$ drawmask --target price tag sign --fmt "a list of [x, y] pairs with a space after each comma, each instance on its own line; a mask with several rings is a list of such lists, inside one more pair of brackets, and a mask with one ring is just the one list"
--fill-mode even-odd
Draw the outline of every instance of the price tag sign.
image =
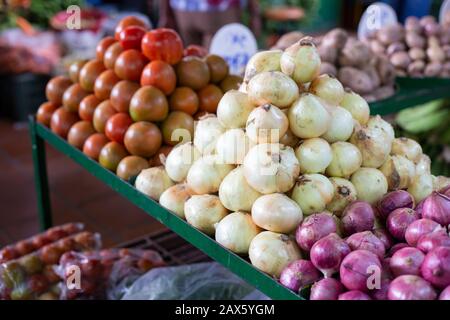
[[398, 20], [396, 13], [392, 7], [387, 4], [379, 2], [376, 2], [368, 7], [362, 16], [358, 28], [358, 39], [362, 40], [372, 33], [380, 29], [385, 26], [395, 24], [399, 21]]
[[439, 14], [439, 21], [441, 24], [444, 23], [445, 19], [445, 15], [450, 11], [450, 0], [445, 0], [441, 6]]
[[240, 75], [244, 73], [246, 64], [253, 55], [257, 53], [258, 49], [256, 40], [252, 32], [244, 25], [237, 23], [232, 23], [222, 27], [222, 28], [217, 31], [213, 38], [209, 49], [210, 53], [218, 55], [224, 58], [229, 64], [231, 74]]

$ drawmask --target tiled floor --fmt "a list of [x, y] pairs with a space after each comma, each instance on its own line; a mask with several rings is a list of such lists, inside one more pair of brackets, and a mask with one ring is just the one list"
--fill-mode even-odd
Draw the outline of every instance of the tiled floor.
[[[108, 247], [155, 231], [164, 227], [161, 224], [125, 200], [68, 158], [47, 145], [47, 162], [51, 195], [54, 223], [58, 224], [71, 221], [79, 221], [85, 223], [89, 230], [100, 232], [102, 236], [104, 246]], [[39, 231], [34, 183], [30, 140], [26, 124], [15, 124], [0, 119], [0, 247], [32, 235]]]

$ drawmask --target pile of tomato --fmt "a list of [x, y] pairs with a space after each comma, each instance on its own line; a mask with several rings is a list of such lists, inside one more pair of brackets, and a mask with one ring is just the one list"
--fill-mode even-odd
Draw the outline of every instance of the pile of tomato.
[[[129, 16], [120, 21], [116, 28], [114, 37], [109, 36], [102, 39], [96, 49], [96, 58], [88, 61], [79, 61], [72, 64], [69, 69], [68, 76], [58, 76], [51, 79], [46, 88], [47, 101], [41, 105], [37, 113], [37, 121], [51, 128], [53, 132], [68, 140], [69, 144], [80, 149], [88, 156], [98, 161], [104, 167], [115, 172], [123, 179], [128, 179], [137, 174], [144, 168], [161, 165], [161, 154], [167, 155], [173, 146], [186, 141], [171, 136], [174, 130], [179, 128], [186, 129], [193, 137], [194, 121], [206, 113], [214, 113], [224, 92], [238, 88], [241, 78], [230, 74], [226, 61], [219, 56], [207, 54], [206, 50], [197, 46], [184, 47], [181, 38], [174, 30], [162, 28], [149, 31], [147, 24], [135, 17]], [[182, 139], [190, 139], [185, 134]]]

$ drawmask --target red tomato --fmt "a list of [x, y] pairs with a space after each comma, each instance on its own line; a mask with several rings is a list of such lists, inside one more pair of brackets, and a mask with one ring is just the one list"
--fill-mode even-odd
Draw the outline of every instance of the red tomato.
[[117, 76], [122, 79], [126, 80], [135, 81], [139, 81], [141, 76], [142, 71], [147, 63], [148, 62], [144, 55], [139, 51], [134, 49], [130, 49], [123, 52], [119, 55], [115, 63], [114, 70]]
[[79, 115], [82, 120], [91, 121], [92, 121], [94, 112], [98, 104], [102, 102], [93, 94], [87, 96], [80, 102], [78, 111]]
[[142, 51], [147, 58], [152, 61], [155, 60], [162, 60], [172, 65], [176, 64], [182, 59], [183, 55], [183, 44], [181, 39], [177, 32], [171, 29], [162, 28], [158, 29], [152, 30], [146, 33], [142, 40], [141, 46]]
[[100, 74], [104, 71], [105, 71], [105, 67], [101, 60], [93, 59], [88, 62], [84, 65], [80, 71], [79, 76], [79, 83], [82, 88], [86, 91], [91, 92], [95, 89], [94, 88], [95, 81]]
[[110, 96], [110, 102], [117, 112], [128, 112], [131, 99], [134, 94], [140, 87], [137, 83], [131, 81], [123, 80], [115, 85], [112, 90]]
[[104, 71], [99, 75], [95, 81], [94, 86], [94, 93], [97, 98], [101, 100], [104, 100], [109, 99], [111, 91], [115, 84], [121, 80], [116, 76], [116, 75], [114, 71], [109, 69]]
[[130, 26], [139, 26], [145, 29], [147, 31], [149, 27], [145, 22], [138, 18], [134, 16], [126, 16], [128, 17], [123, 18], [118, 24], [115, 29], [115, 38], [116, 40], [120, 40], [120, 33], [126, 28]]
[[177, 81], [175, 72], [172, 66], [160, 60], [156, 60], [151, 62], [143, 69], [140, 82], [141, 82], [141, 86], [152, 85], [160, 89], [166, 95], [171, 94], [174, 90], [176, 86]]
[[98, 43], [98, 44], [96, 48], [96, 56], [98, 60], [103, 61], [104, 55], [109, 46], [116, 42], [116, 41], [113, 37], [109, 36], [104, 38]]
[[104, 66], [108, 69], [114, 69], [114, 64], [118, 57], [123, 51], [122, 47], [121, 47], [120, 43], [116, 42], [109, 46], [107, 50], [105, 51], [103, 60]]
[[87, 155], [89, 157], [97, 161], [102, 148], [109, 142], [109, 140], [104, 134], [100, 133], [96, 133], [92, 135], [85, 141], [83, 148], [83, 153]]
[[41, 104], [37, 112], [36, 116], [37, 122], [38, 122], [48, 127], [50, 124], [51, 117], [53, 113], [59, 106], [51, 102], [43, 102], [45, 103]]
[[88, 137], [95, 133], [95, 129], [93, 127], [91, 122], [83, 120], [76, 123], [71, 127], [68, 133], [67, 138], [68, 143], [73, 146], [81, 150], [83, 146]]
[[119, 36], [119, 40], [121, 45], [124, 50], [133, 49], [135, 49], [140, 50], [141, 46], [141, 41], [146, 32], [146, 29], [142, 27], [138, 26], [128, 26], [120, 32]]
[[124, 113], [119, 113], [114, 115], [107, 120], [105, 130], [105, 135], [111, 140], [123, 144], [124, 136], [128, 128], [133, 122], [131, 118], [128, 114]]
[[208, 51], [204, 47], [197, 45], [190, 45], [184, 49], [184, 56], [196, 56], [201, 58], [205, 57], [208, 53]]
[[64, 107], [60, 107], [53, 113], [51, 118], [50, 125], [51, 130], [58, 135], [65, 139], [72, 125], [79, 121], [79, 118], [77, 113], [67, 111]]
[[58, 76], [53, 78], [47, 83], [46, 88], [46, 96], [48, 100], [56, 105], [60, 105], [62, 102], [63, 95], [66, 90], [72, 85], [72, 83], [70, 79], [64, 76]]

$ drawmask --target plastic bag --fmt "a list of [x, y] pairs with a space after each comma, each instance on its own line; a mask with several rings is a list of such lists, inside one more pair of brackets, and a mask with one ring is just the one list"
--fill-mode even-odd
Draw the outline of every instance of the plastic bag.
[[122, 299], [126, 300], [240, 300], [252, 293], [254, 293], [255, 289], [220, 265], [214, 262], [173, 267], [159, 268], [150, 271], [137, 280], [129, 289]]

